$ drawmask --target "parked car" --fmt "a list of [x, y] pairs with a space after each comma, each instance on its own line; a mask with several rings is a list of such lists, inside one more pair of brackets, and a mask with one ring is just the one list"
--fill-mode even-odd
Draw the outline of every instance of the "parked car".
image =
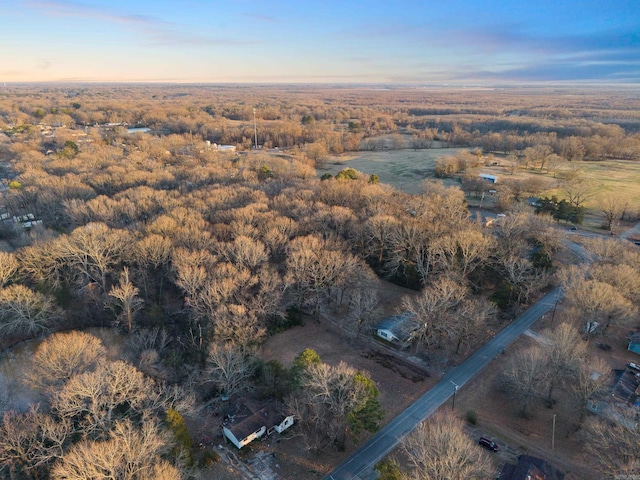
[[497, 444], [489, 439], [485, 437], [481, 437], [478, 442], [478, 444], [494, 452], [497, 452], [499, 448]]

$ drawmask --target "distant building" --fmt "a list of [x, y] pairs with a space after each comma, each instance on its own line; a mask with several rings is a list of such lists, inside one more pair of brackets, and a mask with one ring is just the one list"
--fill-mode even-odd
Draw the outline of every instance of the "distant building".
[[220, 152], [226, 152], [231, 153], [236, 151], [236, 146], [234, 145], [217, 145], [215, 142], [212, 146], [214, 149]]
[[494, 175], [480, 173], [479, 176], [482, 179], [490, 182], [491, 183], [498, 183], [498, 176]]
[[[17, 216], [13, 216], [12, 220], [14, 224], [19, 225], [28, 230], [37, 225], [41, 225], [43, 222], [35, 217], [31, 212], [26, 214]], [[6, 216], [4, 213], [1, 220], [6, 221]]]

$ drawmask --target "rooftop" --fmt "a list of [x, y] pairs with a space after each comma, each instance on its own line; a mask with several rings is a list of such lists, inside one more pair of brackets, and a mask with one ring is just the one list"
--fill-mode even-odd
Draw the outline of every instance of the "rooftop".
[[237, 439], [241, 440], [265, 426], [267, 428], [280, 424], [287, 416], [282, 413], [280, 405], [274, 403], [262, 404], [261, 408], [255, 408], [259, 405], [246, 400], [238, 402], [235, 413], [230, 416], [230, 420], [225, 423], [226, 428], [230, 430]]

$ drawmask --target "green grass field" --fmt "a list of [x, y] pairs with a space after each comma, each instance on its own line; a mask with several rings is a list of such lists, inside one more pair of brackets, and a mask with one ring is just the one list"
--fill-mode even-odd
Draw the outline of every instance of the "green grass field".
[[[418, 193], [420, 184], [426, 179], [434, 177], [435, 162], [440, 156], [455, 155], [461, 148], [443, 148], [441, 149], [428, 149], [415, 151], [411, 149], [356, 152], [327, 158], [326, 168], [319, 169], [318, 174], [329, 173], [334, 175], [344, 168], [350, 167], [366, 174], [377, 173], [381, 181], [408, 193]], [[596, 208], [598, 196], [609, 193], [620, 194], [628, 200], [630, 206], [640, 207], [640, 162], [614, 160], [599, 162], [584, 161], [566, 165], [558, 170], [556, 179], [546, 172], [518, 170], [513, 176], [507, 173], [509, 169], [502, 162], [501, 166], [480, 168], [483, 172], [496, 174], [503, 179], [522, 179], [529, 175], [542, 176], [552, 185], [557, 185], [543, 192], [542, 196], [555, 195], [562, 199], [565, 195], [561, 186], [562, 171], [575, 167], [591, 186], [592, 195], [586, 203], [588, 208]], [[444, 183], [458, 184], [456, 180], [449, 180]]]
[[[608, 194], [620, 195], [626, 200], [630, 211], [635, 212], [640, 211], [640, 162], [613, 160], [598, 162], [584, 161], [563, 165], [557, 172], [557, 179], [550, 173], [533, 170], [526, 171], [520, 170], [511, 175], [509, 166], [503, 158], [496, 157], [501, 165], [480, 168], [479, 171], [498, 175], [502, 181], [513, 179], [523, 179], [529, 176], [543, 177], [548, 183], [550, 188], [541, 193], [540, 197], [556, 195], [560, 199], [567, 197], [561, 186], [562, 173], [571, 170], [577, 170], [585, 182], [589, 183], [589, 196], [585, 204], [587, 211], [585, 218], [585, 226], [599, 228], [601, 217], [597, 210], [599, 198]], [[420, 192], [420, 186], [425, 179], [434, 178], [435, 161], [440, 157], [454, 154], [462, 149], [454, 148], [415, 150], [411, 149], [368, 151], [364, 151], [329, 157], [326, 162], [326, 167], [317, 171], [319, 176], [327, 172], [334, 175], [344, 168], [353, 168], [367, 175], [376, 173], [381, 181], [407, 193], [414, 194]], [[485, 208], [493, 205], [495, 198], [486, 197], [484, 201]], [[458, 179], [445, 179], [444, 183], [450, 185], [459, 185]], [[469, 199], [471, 204], [477, 204], [480, 200]]]
[[[434, 178], [435, 162], [440, 156], [454, 155], [461, 149], [455, 148], [446, 148], [444, 149], [426, 149], [415, 151], [411, 149], [371, 151], [364, 151], [329, 157], [326, 162], [326, 168], [318, 169], [319, 176], [327, 172], [334, 175], [344, 168], [353, 168], [368, 175], [377, 173], [381, 182], [391, 185], [399, 190], [412, 194], [419, 193], [421, 184], [425, 179]], [[454, 179], [445, 179], [446, 184], [460, 184]]]
[[[640, 208], [640, 162], [611, 160], [612, 161], [594, 162], [587, 161], [578, 163], [579, 167], [579, 171], [585, 180], [591, 184], [594, 195], [590, 197], [586, 204], [587, 208], [597, 208], [598, 195], [614, 194], [623, 196], [628, 202], [630, 208], [635, 209]], [[561, 187], [545, 193], [551, 195], [555, 194], [561, 199], [564, 194]]]

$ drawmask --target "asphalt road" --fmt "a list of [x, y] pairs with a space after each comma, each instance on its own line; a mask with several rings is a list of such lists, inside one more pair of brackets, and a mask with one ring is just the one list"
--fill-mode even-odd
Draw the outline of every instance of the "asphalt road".
[[552, 310], [558, 301], [562, 299], [563, 293], [560, 288], [556, 288], [531, 307], [477, 351], [463, 363], [446, 374], [442, 380], [411, 405], [350, 456], [327, 476], [323, 480], [349, 480], [354, 479], [367, 480], [371, 478], [373, 466], [397, 446], [399, 442], [421, 422], [430, 416], [443, 404], [453, 396], [455, 391], [473, 378], [494, 359], [512, 342], [528, 329], [543, 315]]

